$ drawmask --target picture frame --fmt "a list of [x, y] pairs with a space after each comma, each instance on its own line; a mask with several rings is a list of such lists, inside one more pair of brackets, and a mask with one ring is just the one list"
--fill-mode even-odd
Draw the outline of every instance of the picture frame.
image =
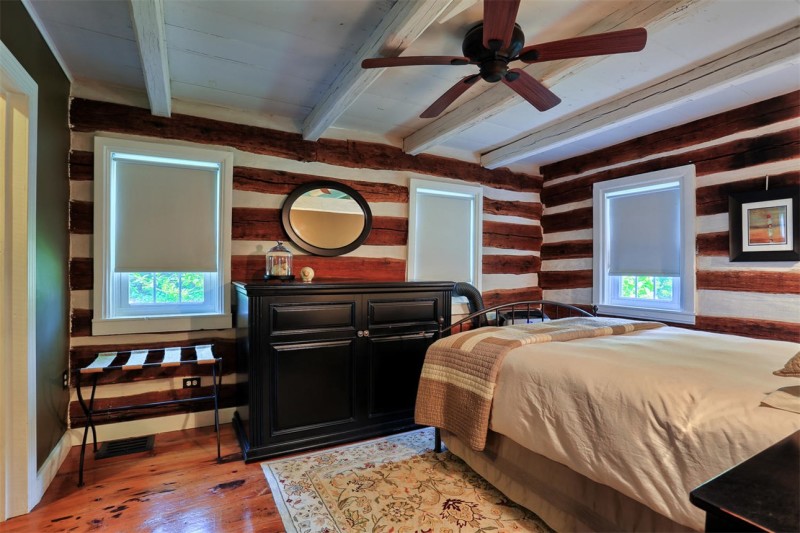
[[776, 261], [800, 261], [800, 188], [788, 187], [770, 190], [749, 191], [731, 194], [729, 198], [729, 254], [731, 262]]

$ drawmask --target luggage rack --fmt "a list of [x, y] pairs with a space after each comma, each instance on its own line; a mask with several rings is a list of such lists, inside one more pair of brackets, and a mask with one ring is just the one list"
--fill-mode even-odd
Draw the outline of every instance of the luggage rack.
[[[86, 416], [86, 422], [81, 446], [78, 487], [84, 485], [83, 476], [85, 452], [89, 428], [92, 432], [94, 453], [98, 452], [96, 428], [93, 419], [95, 415], [203, 401], [214, 400], [214, 423], [217, 441], [217, 462], [221, 461], [218, 400], [221, 383], [221, 358], [215, 357], [212, 350], [213, 345], [200, 345], [202, 346], [173, 347], [98, 353], [91, 363], [77, 372], [76, 390], [79, 402]], [[183, 365], [212, 365], [212, 394], [202, 396], [120, 406], [98, 409], [93, 408], [98, 377], [105, 372], [114, 370], [133, 371], [156, 367], [176, 367]], [[81, 378], [85, 375], [91, 375], [92, 381], [91, 395], [87, 404], [83, 396]], [[160, 361], [147, 361], [149, 354], [157, 355], [159, 351], [164, 354]]]

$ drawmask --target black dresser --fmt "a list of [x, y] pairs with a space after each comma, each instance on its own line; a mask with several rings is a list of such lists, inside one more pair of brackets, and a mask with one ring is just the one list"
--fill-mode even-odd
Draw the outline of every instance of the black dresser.
[[311, 283], [235, 282], [237, 346], [237, 409], [233, 420], [245, 461], [249, 462], [284, 453], [402, 431], [414, 428], [413, 413], [419, 376], [427, 348], [436, 338], [440, 321], [450, 324], [452, 282], [317, 282]]

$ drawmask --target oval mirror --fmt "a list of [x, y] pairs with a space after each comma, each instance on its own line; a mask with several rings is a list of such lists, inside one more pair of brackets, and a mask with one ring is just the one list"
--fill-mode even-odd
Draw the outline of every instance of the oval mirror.
[[302, 250], [321, 256], [336, 256], [350, 252], [362, 244], [371, 231], [372, 214], [366, 201], [357, 191], [343, 184], [331, 181], [306, 183], [293, 191], [287, 198], [282, 207], [282, 225], [293, 243]]

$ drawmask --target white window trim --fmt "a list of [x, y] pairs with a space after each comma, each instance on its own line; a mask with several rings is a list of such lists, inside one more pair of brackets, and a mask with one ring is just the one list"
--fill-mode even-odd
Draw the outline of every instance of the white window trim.
[[408, 247], [407, 280], [415, 280], [417, 275], [416, 268], [416, 243], [418, 236], [416, 205], [415, 199], [419, 189], [428, 189], [472, 197], [473, 201], [473, 216], [475, 233], [473, 237], [472, 248], [473, 246], [472, 285], [481, 292], [482, 278], [482, 256], [483, 234], [482, 226], [483, 216], [483, 191], [482, 187], [435, 180], [414, 179], [410, 179], [409, 190], [409, 224]]
[[[679, 323], [694, 324], [697, 298], [695, 287], [696, 274], [695, 231], [696, 208], [695, 165], [687, 165], [680, 167], [651, 172], [604, 182], [595, 183], [593, 187], [593, 301], [597, 304], [599, 313], [635, 318], [641, 318]], [[607, 276], [609, 262], [607, 242], [605, 238], [607, 223], [606, 195], [635, 187], [656, 186], [676, 181], [680, 183], [681, 195], [681, 232], [682, 244], [680, 298], [681, 306], [680, 310], [673, 310], [609, 304], [610, 283]]]
[[[231, 255], [231, 212], [233, 156], [231, 152], [181, 145], [146, 142], [112, 136], [95, 136], [94, 185], [95, 189], [94, 216], [95, 220], [94, 243], [94, 317], [92, 321], [92, 335], [145, 333], [229, 328], [233, 325], [230, 311]], [[193, 315], [189, 314], [145, 317], [129, 317], [109, 318], [113, 304], [111, 291], [107, 290], [115, 280], [110, 268], [112, 263], [110, 241], [110, 189], [108, 185], [114, 151], [168, 158], [203, 161], [220, 165], [220, 191], [221, 205], [218, 254], [218, 264], [222, 265], [220, 273], [221, 278], [217, 297], [222, 311], [218, 313]]]

